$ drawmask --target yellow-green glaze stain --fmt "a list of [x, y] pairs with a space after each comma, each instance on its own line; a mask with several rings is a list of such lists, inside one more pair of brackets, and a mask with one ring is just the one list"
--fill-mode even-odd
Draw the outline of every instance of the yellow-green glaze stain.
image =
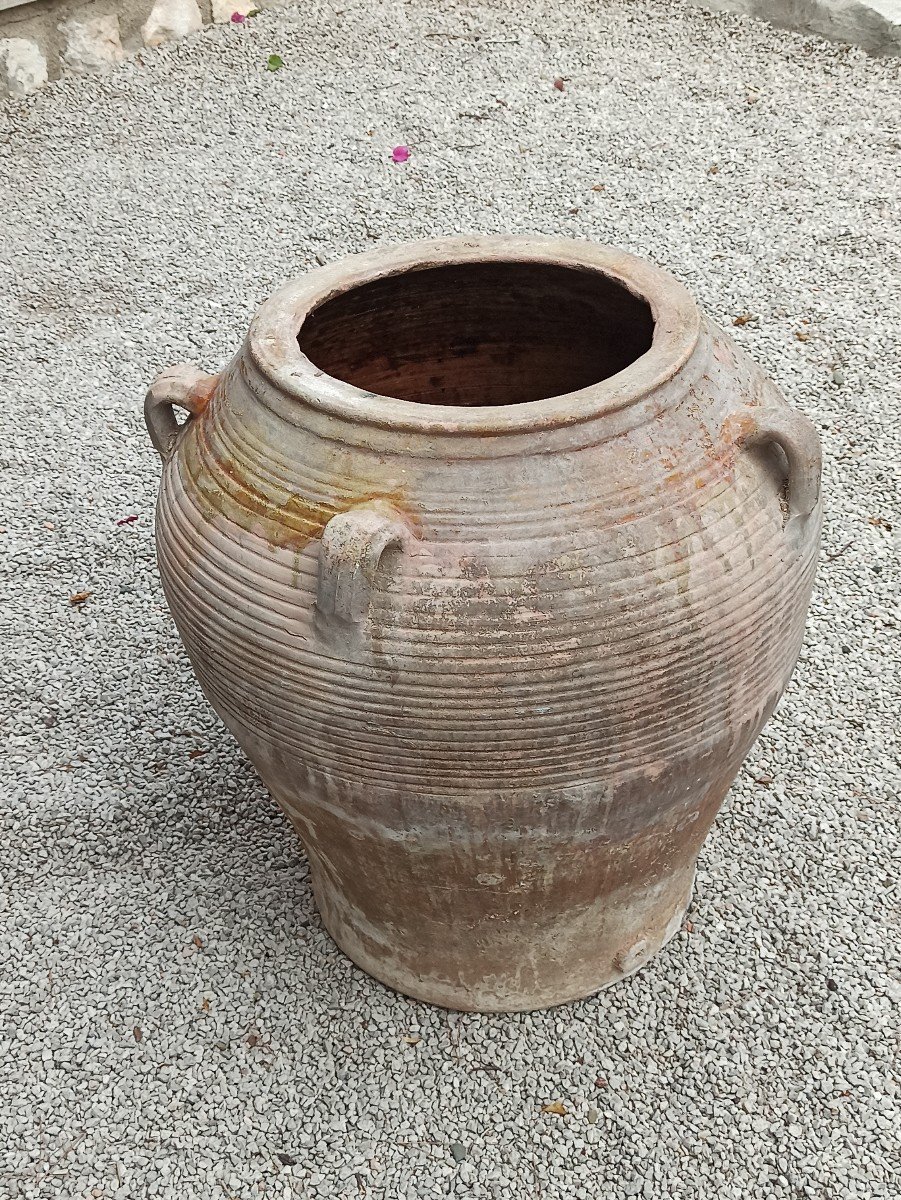
[[252, 468], [240, 460], [217, 457], [204, 435], [202, 420], [194, 420], [179, 449], [179, 462], [186, 487], [193, 492], [205, 517], [211, 519], [217, 515], [238, 526], [261, 537], [275, 549], [290, 549], [298, 556], [310, 541], [319, 539], [331, 518], [364, 503], [379, 500], [386, 501], [406, 515], [405, 496], [397, 489], [382, 489], [372, 486], [372, 481], [341, 480], [342, 492], [331, 504], [310, 499], [295, 491], [288, 492], [286, 499], [266, 494], [252, 475]]

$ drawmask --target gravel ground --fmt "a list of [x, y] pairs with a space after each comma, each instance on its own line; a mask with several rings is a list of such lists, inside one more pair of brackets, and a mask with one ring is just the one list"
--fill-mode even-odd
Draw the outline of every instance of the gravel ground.
[[[0, 1192], [3, 1197], [308, 1197], [715, 1198], [897, 1198], [901, 1192], [898, 1096], [898, 711], [899, 349], [899, 64], [659, 0], [384, 5], [311, 1], [135, 59], [109, 77], [61, 83], [0, 114], [3, 340], [0, 344], [3, 735], [0, 974]], [[539, 1015], [456, 1016], [393, 995], [351, 966], [321, 929], [297, 840], [201, 697], [165, 609], [154, 563], [152, 514], [159, 469], [139, 416], [145, 383], [161, 366], [187, 358], [215, 371], [232, 352], [258, 302], [286, 277], [372, 243], [454, 231], [551, 231], [621, 244], [671, 268], [715, 315], [750, 349], [823, 432], [829, 512], [808, 641], [790, 692], [757, 745], [706, 845], [690, 922], [652, 966], [598, 998]], [[407, 164], [388, 162], [396, 143], [412, 147]]]

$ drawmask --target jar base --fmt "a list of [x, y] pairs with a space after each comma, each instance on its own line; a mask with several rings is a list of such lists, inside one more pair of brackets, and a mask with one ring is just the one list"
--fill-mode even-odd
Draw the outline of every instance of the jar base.
[[[313, 878], [314, 895], [324, 926], [341, 951], [358, 967], [388, 988], [414, 999], [453, 1011], [507, 1013], [542, 1010], [588, 998], [633, 975], [652, 960], [679, 933], [692, 898], [695, 874], [694, 865], [686, 872], [680, 872], [678, 877], [657, 885], [623, 903], [623, 898], [609, 897], [605, 905], [616, 913], [616, 920], [600, 918], [593, 938], [583, 926], [576, 937], [585, 946], [592, 944], [594, 952], [580, 954], [578, 964], [568, 973], [565, 966], [555, 967], [532, 986], [522, 986], [523, 974], [535, 974], [518, 969], [504, 974], [469, 969], [470, 983], [462, 975], [459, 981], [416, 973], [399, 961], [396, 953], [374, 953], [372, 947], [385, 944], [364, 935], [333, 889]], [[630, 922], [622, 919], [627, 911], [639, 919]]]

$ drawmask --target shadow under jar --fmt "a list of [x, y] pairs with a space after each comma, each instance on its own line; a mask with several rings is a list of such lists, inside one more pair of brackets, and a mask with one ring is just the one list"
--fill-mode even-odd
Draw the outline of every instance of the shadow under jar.
[[219, 377], [172, 367], [153, 383], [145, 403], [149, 431], [165, 462], [157, 519], [158, 558], [166, 597], [203, 689], [304, 841], [322, 919], [341, 948], [370, 974], [407, 994], [454, 1008], [494, 1011], [540, 1008], [590, 994], [641, 967], [681, 926], [702, 841], [745, 755], [788, 683], [802, 639], [820, 535], [819, 448], [816, 431], [667, 273], [622, 252], [568, 240], [452, 239], [384, 249], [314, 271], [264, 302], [234, 360]]

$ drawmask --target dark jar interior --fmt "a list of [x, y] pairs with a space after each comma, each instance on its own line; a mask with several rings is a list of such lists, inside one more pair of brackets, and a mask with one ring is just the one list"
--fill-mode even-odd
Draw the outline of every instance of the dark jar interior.
[[326, 300], [308, 315], [298, 335], [299, 348], [316, 367], [335, 378], [375, 394], [418, 403], [472, 407], [506, 405], [538, 400], [583, 389], [619, 373], [650, 349], [655, 323], [648, 302], [600, 271], [536, 262], [467, 262], [407, 271], [360, 285]]

